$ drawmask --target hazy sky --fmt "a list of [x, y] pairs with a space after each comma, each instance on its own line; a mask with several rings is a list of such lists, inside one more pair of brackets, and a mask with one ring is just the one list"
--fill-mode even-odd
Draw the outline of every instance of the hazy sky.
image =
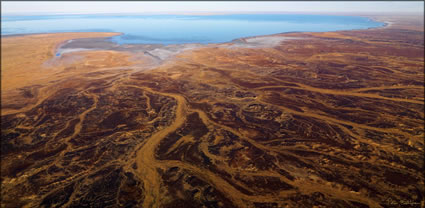
[[5, 2], [1, 1], [1, 10], [2, 14], [52, 14], [63, 13], [67, 14], [108, 13], [191, 13], [189, 12], [200, 13], [229, 12], [235, 13], [252, 12], [273, 12], [328, 13], [359, 12], [363, 13], [372, 12], [377, 12], [384, 13], [391, 12], [414, 13], [419, 13], [423, 14], [424, 8], [424, 1], [408, 2], [355, 2], [351, 1], [343, 2], [300, 2], [291, 2], [287, 1], [279, 2], [221, 2], [206, 1], [192, 2], [147, 2], [71, 2]]

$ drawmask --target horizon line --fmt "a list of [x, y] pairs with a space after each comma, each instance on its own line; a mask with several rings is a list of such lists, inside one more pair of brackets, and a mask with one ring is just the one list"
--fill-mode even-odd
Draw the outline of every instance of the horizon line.
[[406, 12], [396, 11], [398, 12], [390, 11], [363, 12], [347, 12], [343, 11], [339, 12], [333, 11], [275, 11], [212, 11], [171, 11], [173, 12], [167, 11], [143, 12], [93, 12], [89, 13], [85, 12], [51, 12], [53, 13], [45, 12], [34, 12], [30, 13], [26, 12], [24, 13], [16, 12], [12, 12], [8, 13], [3, 11], [1, 16], [16, 15], [22, 16], [41, 15], [103, 15], [118, 15], [116, 14], [125, 15], [132, 15], [155, 14], [162, 15], [166, 14], [173, 15], [208, 15], [231, 14], [317, 14], [340, 15], [370, 15], [389, 14], [412, 15], [424, 15], [424, 12]]

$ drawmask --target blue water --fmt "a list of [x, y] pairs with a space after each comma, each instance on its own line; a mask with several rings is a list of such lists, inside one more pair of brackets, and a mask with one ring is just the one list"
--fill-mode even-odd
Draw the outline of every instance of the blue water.
[[111, 16], [101, 15], [61, 15], [39, 16], [2, 16], [1, 21], [1, 35], [16, 34], [43, 33], [66, 32], [120, 32], [124, 35], [112, 37], [111, 41], [121, 44], [169, 44], [200, 43], [204, 44], [211, 43], [219, 43], [228, 42], [243, 37], [274, 34], [288, 32], [317, 32], [358, 29], [364, 29], [382, 26], [384, 23], [376, 22], [364, 17], [319, 15], [268, 14], [237, 14], [233, 15], [210, 15], [206, 16], [186, 15], [115, 15]]

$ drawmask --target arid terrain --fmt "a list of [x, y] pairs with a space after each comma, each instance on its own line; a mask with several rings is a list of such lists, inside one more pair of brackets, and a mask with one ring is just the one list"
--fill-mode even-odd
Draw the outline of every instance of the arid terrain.
[[216, 207], [424, 207], [424, 31], [422, 17], [373, 17], [392, 24], [376, 29], [317, 33], [290, 33], [242, 39], [223, 44], [172, 46], [121, 46], [105, 43], [102, 38], [119, 35], [115, 33], [59, 33], [1, 37], [1, 207]]

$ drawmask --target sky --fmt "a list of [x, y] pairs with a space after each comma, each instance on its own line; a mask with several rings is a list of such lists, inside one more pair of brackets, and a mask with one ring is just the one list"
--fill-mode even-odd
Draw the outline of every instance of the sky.
[[418, 13], [423, 15], [424, 11], [424, 2], [420, 1], [396, 2], [397, 1], [381, 2], [368, 2], [341, 1], [337, 2], [333, 1], [322, 1], [324, 2], [314, 1], [305, 2], [299, 1], [294, 2], [286, 1], [280, 1], [259, 2], [253, 1], [245, 2], [241, 1], [235, 2], [192, 1], [186, 2], [168, 2], [164, 1], [156, 2], [143, 1], [117, 2], [110, 1], [104, 2], [88, 2], [52, 1], [38, 2], [34, 1], [28, 2], [7, 2], [1, 1], [1, 15], [16, 14], [80, 14], [117, 13], [146, 14], [158, 13], [165, 14], [198, 13], [240, 13], [261, 12], [270, 13], [277, 12], [300, 13], [366, 13], [370, 12], [377, 13]]

